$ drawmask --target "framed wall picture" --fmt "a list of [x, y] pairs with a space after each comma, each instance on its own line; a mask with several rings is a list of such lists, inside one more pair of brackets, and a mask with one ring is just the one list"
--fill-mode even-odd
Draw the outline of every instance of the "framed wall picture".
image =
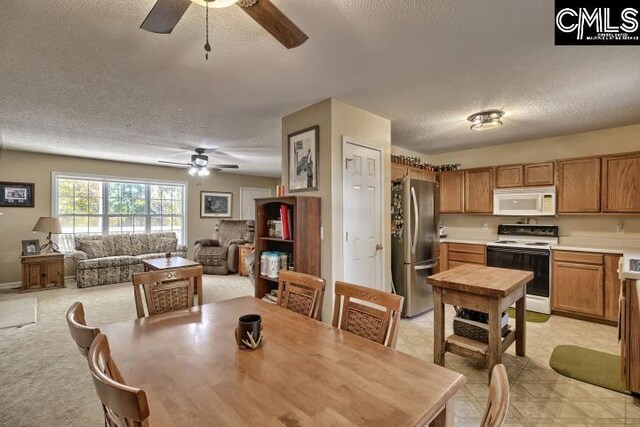
[[34, 207], [34, 190], [35, 184], [31, 183], [0, 182], [0, 207]]
[[232, 193], [222, 192], [213, 192], [201, 191], [201, 218], [230, 218], [232, 215]]
[[288, 135], [288, 146], [289, 154], [288, 158], [289, 188], [289, 192], [298, 192], [316, 190], [318, 189], [318, 162], [319, 140], [319, 127], [317, 125]]
[[39, 240], [35, 239], [36, 240], [22, 240], [22, 255], [25, 256], [37, 255], [40, 254], [40, 247]]

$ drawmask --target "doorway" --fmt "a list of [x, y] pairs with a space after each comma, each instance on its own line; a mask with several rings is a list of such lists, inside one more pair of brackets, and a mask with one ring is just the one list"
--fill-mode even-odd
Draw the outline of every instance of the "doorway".
[[268, 188], [253, 188], [241, 187], [240, 190], [240, 219], [245, 220], [255, 220], [255, 199], [259, 198], [272, 197], [272, 190]]
[[379, 149], [371, 147], [347, 137], [343, 137], [343, 239], [344, 281], [385, 291], [383, 276], [384, 268], [383, 223], [382, 160], [382, 154]]

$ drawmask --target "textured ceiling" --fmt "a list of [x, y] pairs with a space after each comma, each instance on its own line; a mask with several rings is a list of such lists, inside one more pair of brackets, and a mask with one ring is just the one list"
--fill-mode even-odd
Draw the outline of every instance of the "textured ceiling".
[[[216, 158], [222, 162], [237, 161], [243, 173], [280, 174], [280, 117], [302, 107], [332, 96], [392, 120], [393, 144], [421, 152], [430, 153], [640, 123], [640, 49], [636, 47], [554, 47], [553, 42], [553, 0], [484, 0], [480, 8], [477, 0], [272, 0], [311, 37], [302, 47], [287, 51], [237, 7], [211, 11], [213, 52], [208, 62], [203, 59], [204, 8], [193, 5], [170, 36], [147, 33], [138, 28], [155, 0], [56, 0], [48, 1], [1, 0], [0, 11], [0, 129], [5, 148], [141, 162], [182, 161], [189, 157], [184, 148], [206, 147], [222, 149], [229, 154]], [[471, 132], [465, 120], [468, 114], [487, 108], [505, 109], [505, 126], [495, 131]]]

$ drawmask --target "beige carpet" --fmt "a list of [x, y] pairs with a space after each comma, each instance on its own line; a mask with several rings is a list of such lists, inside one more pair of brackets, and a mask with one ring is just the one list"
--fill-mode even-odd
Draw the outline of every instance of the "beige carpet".
[[21, 296], [7, 300], [0, 301], [0, 329], [12, 327], [19, 327], [33, 323], [35, 323], [37, 319], [37, 301], [36, 297], [30, 296]]
[[[136, 318], [132, 287], [127, 283], [90, 288], [78, 289], [69, 284], [68, 288], [38, 292], [38, 322], [27, 327], [1, 329], [0, 334], [0, 425], [15, 427], [53, 427], [70, 426], [87, 427], [103, 425], [101, 409], [93, 388], [86, 364], [69, 335], [64, 314], [74, 301], [83, 301], [88, 324], [99, 326], [123, 320]], [[205, 276], [203, 282], [205, 303], [253, 294], [253, 287], [248, 278], [236, 276]], [[5, 291], [0, 293], [0, 302], [16, 299], [17, 293]]]

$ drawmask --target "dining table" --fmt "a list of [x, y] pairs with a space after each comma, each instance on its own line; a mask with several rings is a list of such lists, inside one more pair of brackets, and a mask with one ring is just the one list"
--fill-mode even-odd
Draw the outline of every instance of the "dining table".
[[[404, 353], [256, 298], [247, 296], [149, 317], [106, 325], [100, 328], [108, 338], [113, 358], [126, 384], [145, 390], [149, 402], [151, 426], [218, 426], [263, 425], [296, 426], [319, 425], [414, 426], [422, 425], [453, 426], [453, 398], [465, 384], [466, 378], [459, 373]], [[239, 317], [246, 314], [260, 314], [265, 338], [256, 350], [238, 349], [234, 333]]]
[[[458, 355], [475, 359], [488, 364], [490, 377], [494, 366], [502, 362], [502, 353], [516, 341], [516, 355], [526, 356], [526, 285], [533, 277], [533, 273], [529, 271], [491, 267], [475, 264], [463, 264], [456, 267], [427, 277], [425, 282], [433, 286], [434, 298], [434, 363], [444, 366], [446, 352], [451, 352]], [[489, 342], [481, 342], [471, 338], [454, 334], [445, 338], [445, 304], [450, 304], [455, 306], [473, 310], [488, 314], [487, 333]], [[503, 312], [515, 303], [515, 330], [508, 328], [504, 329], [502, 324]]]

